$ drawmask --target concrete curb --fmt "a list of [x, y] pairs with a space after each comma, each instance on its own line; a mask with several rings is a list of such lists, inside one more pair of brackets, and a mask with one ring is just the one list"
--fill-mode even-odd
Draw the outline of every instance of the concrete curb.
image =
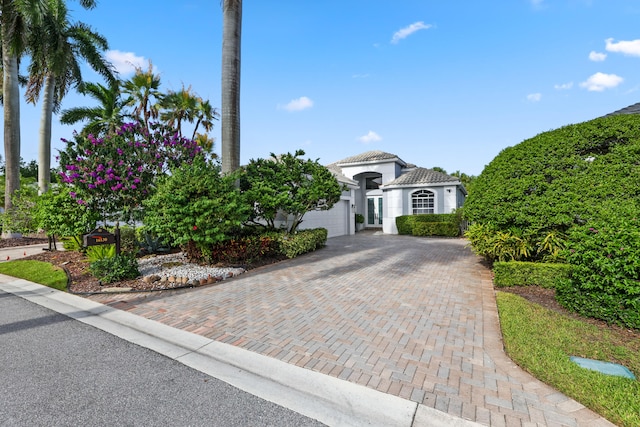
[[332, 426], [447, 426], [472, 427], [480, 424], [458, 418], [414, 402], [342, 380], [288, 364], [284, 362], [184, 331], [76, 296], [21, 279], [0, 275], [0, 289], [154, 351], [180, 362], [192, 368], [226, 382], [242, 390]]

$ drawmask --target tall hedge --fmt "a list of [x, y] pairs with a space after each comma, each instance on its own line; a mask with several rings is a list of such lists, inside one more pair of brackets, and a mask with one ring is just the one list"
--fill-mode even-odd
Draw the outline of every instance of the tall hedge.
[[464, 210], [466, 218], [475, 222], [490, 223], [502, 230], [513, 226], [525, 229], [552, 229], [567, 231], [572, 227], [602, 216], [603, 208], [629, 203], [640, 196], [640, 169], [637, 162], [640, 157], [640, 115], [618, 115], [567, 126], [540, 134], [517, 145], [505, 149], [485, 167], [474, 183], [474, 191], [466, 198]]

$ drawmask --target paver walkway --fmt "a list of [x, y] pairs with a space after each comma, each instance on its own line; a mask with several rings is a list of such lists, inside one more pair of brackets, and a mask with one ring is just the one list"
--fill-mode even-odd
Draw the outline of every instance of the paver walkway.
[[185, 290], [138, 294], [94, 295], [91, 299], [185, 330], [306, 368], [418, 402], [450, 414], [491, 426], [599, 426], [612, 425], [578, 403], [538, 381], [515, 365], [504, 353], [490, 273], [471, 252], [463, 239], [418, 238], [364, 232], [330, 239], [326, 248], [290, 261], [254, 270], [216, 286]]

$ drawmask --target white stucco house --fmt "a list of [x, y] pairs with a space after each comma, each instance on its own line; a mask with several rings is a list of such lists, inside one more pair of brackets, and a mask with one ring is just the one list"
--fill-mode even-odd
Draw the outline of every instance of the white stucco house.
[[380, 229], [387, 234], [397, 234], [395, 218], [404, 215], [432, 213], [450, 213], [463, 205], [467, 192], [458, 178], [429, 169], [418, 167], [402, 160], [397, 155], [375, 150], [367, 152], [338, 161], [327, 166], [334, 174], [340, 183], [345, 185], [346, 189], [343, 193], [340, 201], [327, 211], [313, 211], [305, 214], [300, 229], [323, 227], [327, 229], [329, 237], [351, 234], [355, 234], [355, 213], [365, 215], [365, 228]]

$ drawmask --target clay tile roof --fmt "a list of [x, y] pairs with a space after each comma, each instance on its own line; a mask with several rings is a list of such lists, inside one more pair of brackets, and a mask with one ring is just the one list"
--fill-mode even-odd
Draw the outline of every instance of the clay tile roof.
[[395, 179], [395, 180], [386, 184], [385, 186], [403, 185], [426, 184], [431, 184], [451, 182], [459, 182], [458, 178], [426, 168], [417, 167]]
[[348, 184], [357, 186], [358, 182], [349, 178], [346, 176], [342, 174], [342, 171], [340, 167], [335, 163], [332, 163], [326, 166], [327, 169], [332, 172], [338, 181], [345, 184]]
[[372, 150], [374, 151], [370, 151], [346, 158], [337, 162], [338, 165], [364, 162], [370, 162], [386, 160], [390, 160], [397, 159], [404, 163], [403, 161], [399, 159], [396, 155], [377, 150]]

